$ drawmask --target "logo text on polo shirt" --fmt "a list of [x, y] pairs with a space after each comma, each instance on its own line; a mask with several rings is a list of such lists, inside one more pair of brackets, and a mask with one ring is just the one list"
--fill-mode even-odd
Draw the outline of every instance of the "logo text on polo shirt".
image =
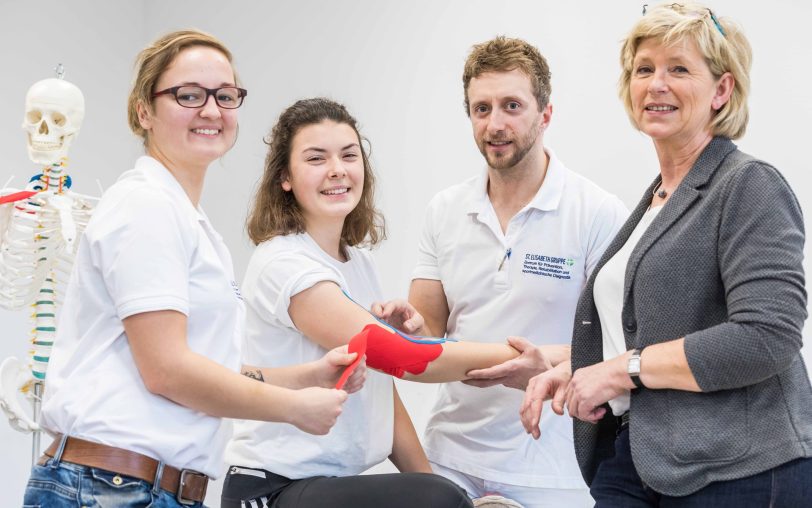
[[523, 262], [522, 273], [543, 276], [557, 279], [568, 280], [572, 279], [571, 270], [575, 263], [572, 258], [567, 258], [527, 253]]
[[239, 286], [237, 282], [233, 280], [232, 279], [231, 284], [232, 288], [235, 294], [238, 299], [243, 300]]

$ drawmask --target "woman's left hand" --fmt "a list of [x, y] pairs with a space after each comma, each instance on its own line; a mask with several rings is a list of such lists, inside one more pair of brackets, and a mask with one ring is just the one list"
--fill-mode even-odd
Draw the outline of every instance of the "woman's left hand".
[[606, 409], [602, 405], [635, 387], [626, 369], [631, 350], [617, 357], [594, 365], [581, 368], [575, 371], [567, 389], [566, 404], [570, 416], [589, 423], [596, 423], [606, 414]]
[[[357, 353], [348, 353], [348, 345], [343, 345], [329, 351], [320, 359], [316, 361], [317, 366], [316, 373], [317, 379], [315, 385], [326, 388], [333, 388], [338, 380], [346, 368], [355, 360]], [[366, 377], [366, 366], [365, 359], [362, 359], [356, 368], [347, 380], [342, 389], [349, 394], [359, 391], [363, 387]]]
[[386, 302], [376, 302], [372, 304], [371, 311], [375, 316], [385, 321], [392, 326], [405, 333], [410, 334], [416, 334], [421, 333], [424, 325], [424, 321], [423, 317], [408, 301], [400, 299], [397, 299]]

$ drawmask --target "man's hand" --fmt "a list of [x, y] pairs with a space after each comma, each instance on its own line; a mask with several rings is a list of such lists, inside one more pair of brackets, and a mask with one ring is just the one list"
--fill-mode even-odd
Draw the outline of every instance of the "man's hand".
[[526, 390], [530, 378], [550, 369], [565, 358], [556, 358], [556, 362], [551, 356], [552, 351], [544, 348], [551, 348], [566, 349], [566, 360], [569, 356], [569, 346], [536, 346], [525, 338], [511, 335], [507, 340], [508, 344], [521, 353], [518, 357], [490, 368], [473, 370], [465, 374], [470, 378], [462, 382], [469, 385], [480, 387], [487, 387], [499, 384], [521, 390]]
[[572, 417], [591, 423], [596, 423], [606, 414], [606, 409], [602, 405], [611, 400], [634, 388], [634, 384], [627, 373], [628, 360], [632, 352], [628, 351], [618, 357], [593, 365], [579, 369], [573, 374], [572, 379], [567, 389], [566, 402], [569, 413]]
[[527, 433], [531, 434], [534, 439], [539, 439], [540, 435], [539, 423], [543, 406], [543, 402], [552, 398], [552, 408], [555, 414], [564, 415], [564, 403], [567, 390], [571, 377], [571, 365], [568, 360], [559, 364], [554, 368], [546, 371], [530, 379], [525, 394], [520, 410], [520, 418]]
[[[334, 386], [344, 371], [357, 357], [357, 353], [348, 353], [348, 345], [343, 345], [329, 351], [320, 359], [316, 361], [316, 381], [314, 384], [319, 387], [330, 388]], [[349, 394], [356, 392], [363, 387], [366, 377], [366, 367], [365, 360], [362, 360], [347, 380], [342, 389]]]
[[407, 300], [397, 299], [386, 302], [376, 302], [372, 304], [371, 311], [375, 316], [385, 321], [392, 326], [405, 333], [410, 334], [423, 334], [424, 321], [423, 317]]

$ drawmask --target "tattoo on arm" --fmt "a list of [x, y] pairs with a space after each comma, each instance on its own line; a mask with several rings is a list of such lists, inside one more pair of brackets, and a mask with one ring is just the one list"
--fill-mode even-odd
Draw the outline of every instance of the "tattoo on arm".
[[246, 370], [242, 372], [243, 375], [261, 382], [264, 382], [264, 378], [262, 374], [260, 369], [255, 369], [257, 370]]

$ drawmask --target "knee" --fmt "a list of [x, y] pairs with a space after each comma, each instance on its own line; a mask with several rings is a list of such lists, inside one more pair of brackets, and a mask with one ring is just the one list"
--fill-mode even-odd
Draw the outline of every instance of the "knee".
[[442, 508], [473, 507], [472, 503], [465, 490], [450, 480], [439, 475], [426, 473], [421, 473], [421, 483], [419, 492], [425, 492], [426, 504], [421, 506]]

